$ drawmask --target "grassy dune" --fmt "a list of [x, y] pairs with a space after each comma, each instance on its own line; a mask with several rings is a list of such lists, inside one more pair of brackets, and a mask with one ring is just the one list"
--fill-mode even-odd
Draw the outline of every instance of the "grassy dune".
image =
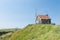
[[60, 27], [55, 25], [47, 24], [31, 24], [27, 25], [24, 29], [17, 31], [16, 32], [12, 34], [11, 38], [8, 40], [60, 40]]

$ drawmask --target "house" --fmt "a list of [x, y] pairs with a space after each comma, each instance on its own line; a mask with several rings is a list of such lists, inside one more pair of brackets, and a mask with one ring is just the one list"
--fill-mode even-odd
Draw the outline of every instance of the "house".
[[51, 18], [47, 15], [37, 15], [36, 17], [36, 21], [35, 19], [36, 23], [41, 24], [51, 24]]

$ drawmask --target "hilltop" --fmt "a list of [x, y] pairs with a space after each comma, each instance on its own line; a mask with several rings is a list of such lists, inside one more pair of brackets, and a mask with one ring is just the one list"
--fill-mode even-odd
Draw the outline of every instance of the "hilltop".
[[24, 29], [19, 30], [12, 34], [11, 38], [9, 39], [12, 40], [60, 40], [60, 27], [56, 25], [46, 24], [31, 24], [27, 25]]

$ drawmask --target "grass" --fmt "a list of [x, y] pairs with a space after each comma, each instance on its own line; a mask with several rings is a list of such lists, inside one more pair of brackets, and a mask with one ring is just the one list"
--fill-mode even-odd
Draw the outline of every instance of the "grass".
[[15, 31], [20, 30], [20, 29], [13, 28], [11, 29], [0, 29], [0, 40], [8, 40]]
[[15, 34], [14, 32], [9, 40], [60, 40], [60, 27], [59, 27], [55, 25], [47, 24], [30, 24], [25, 27], [25, 28], [15, 32]]

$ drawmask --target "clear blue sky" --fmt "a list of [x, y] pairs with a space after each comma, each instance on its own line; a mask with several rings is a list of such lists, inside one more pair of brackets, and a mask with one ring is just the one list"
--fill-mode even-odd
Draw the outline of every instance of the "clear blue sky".
[[19, 27], [17, 28], [22, 28], [28, 24], [30, 24], [34, 23], [35, 17], [35, 9], [39, 10], [36, 12], [39, 14], [50, 14], [48, 15], [52, 18], [52, 22], [58, 24], [60, 24], [60, 0], [0, 0], [0, 28], [14, 28]]

